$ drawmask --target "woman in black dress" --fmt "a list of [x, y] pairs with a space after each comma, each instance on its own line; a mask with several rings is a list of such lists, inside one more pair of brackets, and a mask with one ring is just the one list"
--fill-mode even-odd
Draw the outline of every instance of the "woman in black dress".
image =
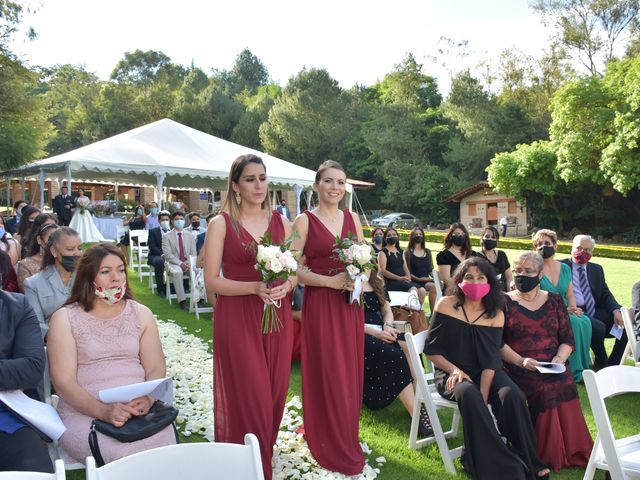
[[[464, 452], [462, 458], [463, 467], [475, 479], [491, 479], [502, 478], [511, 480], [545, 478], [550, 472], [538, 457], [536, 439], [524, 394], [503, 370], [500, 352], [505, 317], [502, 308], [504, 301], [489, 263], [484, 259], [475, 257], [466, 260], [455, 270], [453, 295], [442, 298], [436, 306], [424, 351], [435, 366], [435, 385], [441, 397], [457, 401], [464, 424]], [[491, 404], [492, 411], [497, 421], [498, 431], [487, 405]], [[506, 444], [501, 435], [507, 438]]]
[[[365, 343], [363, 403], [372, 410], [384, 408], [398, 398], [411, 416], [415, 397], [410, 368], [404, 352], [404, 340], [398, 340], [398, 332], [393, 326], [393, 316], [384, 287], [382, 280], [378, 277], [377, 272], [372, 271], [370, 280], [364, 283], [365, 337]], [[420, 437], [426, 437], [433, 433], [426, 410], [422, 407], [418, 432]]]
[[398, 244], [399, 240], [397, 232], [394, 228], [390, 227], [386, 229], [383, 238], [384, 246], [378, 255], [378, 262], [379, 270], [386, 281], [386, 291], [395, 291], [412, 292], [417, 295], [420, 305], [422, 306], [426, 297], [426, 289], [418, 283], [412, 281], [408, 268], [404, 260], [403, 253]]
[[498, 230], [492, 226], [487, 226], [484, 231], [481, 242], [481, 251], [477, 254], [488, 260], [494, 268], [499, 285], [505, 292], [509, 291], [513, 278], [510, 267], [510, 264], [505, 252], [496, 248], [499, 238]]
[[431, 251], [425, 247], [425, 237], [424, 232], [421, 227], [416, 226], [411, 231], [408, 249], [404, 253], [406, 266], [408, 266], [412, 281], [422, 286], [428, 292], [430, 312], [433, 312], [437, 294], [436, 288], [432, 277], [433, 263]]
[[452, 278], [458, 266], [461, 262], [476, 254], [472, 250], [469, 235], [465, 226], [460, 223], [453, 223], [446, 235], [444, 241], [444, 249], [436, 255], [436, 260], [441, 282], [442, 282], [446, 293], [450, 294], [455, 286], [452, 282]]
[[384, 234], [384, 230], [380, 227], [375, 227], [371, 234], [372, 247], [376, 255], [379, 253], [384, 246], [383, 241]]

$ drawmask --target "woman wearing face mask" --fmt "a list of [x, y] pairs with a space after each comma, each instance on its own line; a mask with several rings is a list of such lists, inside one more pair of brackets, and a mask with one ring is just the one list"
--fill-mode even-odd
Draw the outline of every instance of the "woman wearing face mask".
[[542, 461], [556, 471], [566, 467], [586, 467], [593, 445], [581, 408], [576, 387], [570, 369], [558, 374], [542, 374], [536, 369], [540, 362], [549, 362], [557, 364], [565, 364], [573, 349], [573, 335], [567, 311], [562, 299], [559, 295], [541, 290], [539, 283], [543, 273], [543, 259], [537, 252], [524, 252], [514, 262], [515, 285], [517, 290], [509, 292], [506, 302], [506, 316], [501, 354], [507, 365], [507, 372], [525, 394], [538, 442], [538, 454]]
[[[500, 352], [505, 317], [502, 308], [504, 300], [490, 265], [485, 259], [473, 257], [464, 261], [459, 265], [453, 278], [454, 284], [453, 294], [442, 298], [436, 305], [425, 346], [425, 353], [435, 366], [435, 382], [438, 393], [445, 398], [457, 401], [464, 424], [464, 452], [461, 459], [464, 468], [474, 479], [503, 478], [512, 480], [546, 478], [550, 471], [537, 455], [535, 435], [523, 393], [503, 370]], [[489, 403], [497, 422], [497, 430], [491, 413], [487, 407]], [[506, 443], [501, 439], [506, 436]]]
[[378, 264], [380, 273], [384, 276], [387, 291], [398, 291], [409, 292], [417, 295], [420, 305], [423, 305], [426, 295], [426, 290], [423, 286], [416, 282], [412, 281], [411, 275], [403, 253], [399, 245], [399, 238], [396, 230], [389, 226], [384, 234], [383, 241], [385, 245], [378, 255]]
[[20, 259], [20, 246], [16, 240], [9, 234], [5, 228], [5, 225], [1, 216], [0, 217], [0, 250], [6, 253], [9, 257], [11, 261], [12, 266], [16, 265]]
[[455, 223], [451, 225], [444, 239], [444, 249], [436, 255], [436, 261], [441, 282], [443, 283], [447, 294], [455, 285], [452, 280], [456, 269], [461, 262], [470, 257], [477, 254], [472, 251], [471, 244], [468, 232], [465, 226], [460, 223]]
[[405, 262], [408, 267], [412, 281], [418, 284], [424, 288], [428, 294], [429, 300], [430, 311], [433, 312], [437, 293], [435, 285], [432, 278], [433, 264], [431, 251], [425, 247], [425, 242], [424, 231], [419, 227], [414, 227], [410, 235], [409, 245], [404, 254]]
[[384, 246], [383, 240], [384, 234], [384, 230], [380, 227], [375, 227], [371, 234], [372, 247], [376, 255], [381, 251]]
[[159, 217], [159, 213], [158, 204], [154, 201], [149, 203], [150, 209], [150, 213], [147, 217], [146, 215], [145, 226], [146, 231], [160, 226]]
[[128, 223], [129, 227], [129, 230], [141, 230], [145, 229], [147, 216], [143, 205], [139, 204], [136, 207], [134, 211], [134, 216], [130, 218]]
[[32, 233], [32, 237], [28, 243], [29, 247], [27, 253], [27, 257], [19, 261], [17, 265], [18, 286], [20, 292], [24, 292], [24, 280], [38, 273], [42, 268], [42, 262], [44, 255], [44, 248], [51, 233], [58, 228], [56, 221], [56, 217], [52, 214], [46, 213], [42, 213], [35, 219]]
[[28, 205], [22, 208], [22, 215], [16, 235], [13, 236], [20, 246], [20, 259], [25, 257], [28, 249], [27, 243], [36, 218], [41, 212], [38, 208], [30, 205]]
[[589, 317], [583, 314], [582, 310], [577, 305], [573, 290], [571, 268], [555, 259], [557, 244], [557, 235], [553, 230], [542, 229], [533, 234], [532, 241], [534, 248], [544, 259], [543, 274], [540, 283], [541, 289], [561, 296], [567, 308], [574, 338], [574, 351], [569, 358], [569, 363], [575, 383], [582, 382], [582, 371], [590, 368], [590, 347], [592, 331], [592, 326]]
[[78, 260], [82, 254], [82, 242], [77, 232], [69, 227], [61, 227], [51, 234], [44, 249], [44, 254], [42, 262], [42, 270], [24, 281], [25, 294], [28, 301], [35, 311], [39, 321], [43, 337], [46, 336], [51, 315], [63, 305], [69, 297], [75, 274], [75, 268]]
[[481, 241], [481, 251], [477, 254], [488, 260], [494, 268], [498, 282], [502, 290], [507, 292], [513, 280], [509, 262], [505, 252], [497, 249], [497, 245], [499, 237], [498, 230], [492, 226], [485, 227]]
[[78, 232], [82, 241], [85, 243], [94, 243], [104, 241], [104, 238], [101, 233], [97, 228], [93, 220], [93, 217], [89, 209], [92, 201], [85, 194], [84, 189], [80, 188], [78, 191], [78, 197], [75, 198], [76, 209], [70, 222], [69, 226]]
[[[127, 403], [103, 403], [97, 398], [100, 390], [162, 378], [166, 375], [165, 359], [156, 323], [150, 310], [134, 300], [128, 285], [124, 255], [113, 244], [101, 243], [88, 249], [78, 263], [77, 275], [70, 296], [65, 305], [52, 316], [48, 339], [48, 354], [52, 382], [60, 399], [57, 409], [67, 429], [59, 440], [60, 444], [75, 462], [82, 462], [91, 454], [87, 437], [93, 419], [99, 419], [118, 427], [122, 426], [132, 417], [146, 415], [156, 400], [150, 396], [138, 397]], [[157, 434], [135, 442], [123, 443], [97, 432], [101, 452], [106, 463], [145, 450], [176, 443], [173, 427], [168, 426]]]

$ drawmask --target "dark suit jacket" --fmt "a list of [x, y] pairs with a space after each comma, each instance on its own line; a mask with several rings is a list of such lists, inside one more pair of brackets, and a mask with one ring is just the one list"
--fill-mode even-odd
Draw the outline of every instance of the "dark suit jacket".
[[149, 257], [157, 257], [163, 255], [162, 246], [162, 236], [161, 227], [156, 227], [149, 230], [148, 240], [147, 244], [149, 248]]
[[[587, 278], [595, 304], [596, 309], [602, 309], [610, 313], [622, 307], [620, 305], [616, 300], [606, 284], [604, 272], [602, 266], [592, 262], [588, 262], [586, 270]], [[560, 260], [572, 269], [572, 276], [573, 274], [573, 262], [569, 257], [569, 259]]]
[[5, 230], [12, 235], [15, 235], [17, 231], [18, 223], [17, 224], [17, 219], [15, 216], [8, 218], [5, 223]]
[[[75, 206], [74, 196], [68, 194], [65, 199], [60, 193], [54, 198], [53, 205], [53, 211], [57, 214], [59, 222], [61, 223], [65, 222], [67, 225], [70, 221], [72, 216], [72, 210]], [[63, 208], [68, 204], [71, 208]]]
[[41, 381], [45, 364], [45, 357], [44, 346], [35, 312], [27, 302], [24, 295], [16, 293], [10, 293], [0, 290], [0, 391], [19, 389], [35, 389]]

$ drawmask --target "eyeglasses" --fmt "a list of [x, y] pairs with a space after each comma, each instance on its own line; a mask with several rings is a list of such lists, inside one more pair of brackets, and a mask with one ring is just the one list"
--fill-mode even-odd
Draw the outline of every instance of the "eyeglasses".
[[513, 274], [517, 276], [522, 275], [528, 276], [531, 277], [536, 276], [538, 275], [538, 271], [534, 269], [528, 269], [514, 268], [512, 271]]

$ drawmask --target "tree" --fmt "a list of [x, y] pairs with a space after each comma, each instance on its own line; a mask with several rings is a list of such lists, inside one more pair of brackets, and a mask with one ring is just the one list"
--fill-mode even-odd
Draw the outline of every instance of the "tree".
[[178, 87], [186, 73], [184, 68], [171, 63], [171, 58], [162, 52], [150, 50], [144, 51], [137, 49], [132, 53], [126, 52], [124, 58], [117, 63], [109, 78], [119, 84], [130, 85], [147, 86], [152, 84], [162, 77], [167, 81], [171, 82], [173, 87]]
[[245, 48], [236, 58], [232, 71], [232, 79], [233, 83], [232, 87], [235, 92], [241, 92], [247, 90], [254, 95], [258, 88], [267, 84], [269, 78], [267, 69], [264, 65], [249, 49]]

